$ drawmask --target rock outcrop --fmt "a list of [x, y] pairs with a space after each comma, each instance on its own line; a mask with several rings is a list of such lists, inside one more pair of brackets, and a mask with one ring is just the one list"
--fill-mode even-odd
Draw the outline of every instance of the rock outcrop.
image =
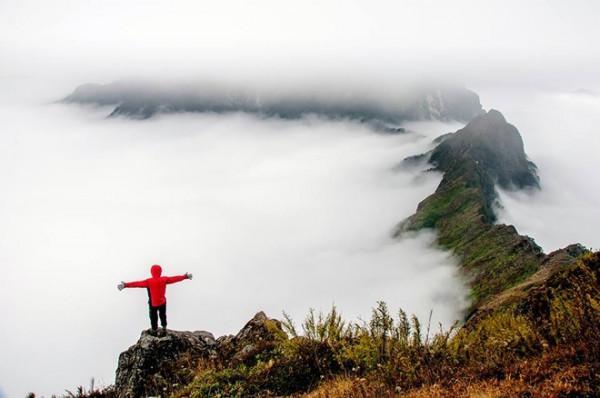
[[194, 375], [193, 370], [201, 359], [208, 359], [216, 354], [217, 342], [211, 333], [202, 331], [190, 332], [182, 332], [169, 330], [165, 336], [159, 337], [152, 335], [147, 331], [143, 332], [138, 342], [120, 355], [116, 374], [115, 387], [118, 398], [139, 397], [164, 394], [191, 381]]
[[152, 396], [168, 396], [171, 392], [188, 384], [193, 380], [197, 368], [204, 360], [213, 363], [217, 361], [224, 366], [235, 365], [242, 363], [250, 363], [261, 353], [272, 348], [277, 339], [287, 338], [278, 320], [267, 318], [264, 312], [259, 312], [234, 336], [226, 336], [215, 339], [211, 333], [203, 331], [168, 331], [165, 336], [154, 336], [144, 330], [137, 342], [119, 356], [115, 385], [115, 395], [119, 398], [132, 398]]
[[256, 314], [235, 336], [222, 336], [217, 340], [218, 346], [218, 354], [221, 362], [235, 365], [243, 363], [246, 364], [253, 362], [257, 355], [273, 348], [276, 342], [287, 337], [283, 330], [279, 321], [275, 319], [268, 318], [265, 313], [261, 311]]
[[523, 141], [519, 132], [514, 126], [508, 123], [499, 111], [493, 109], [475, 118], [462, 129], [442, 140], [438, 146], [431, 153], [430, 162], [440, 170], [446, 172], [465, 162], [475, 162], [481, 171], [486, 173], [493, 182], [507, 189], [515, 188], [520, 189], [528, 187], [539, 188], [539, 179], [536, 173], [537, 168], [534, 163], [528, 160], [524, 148]]

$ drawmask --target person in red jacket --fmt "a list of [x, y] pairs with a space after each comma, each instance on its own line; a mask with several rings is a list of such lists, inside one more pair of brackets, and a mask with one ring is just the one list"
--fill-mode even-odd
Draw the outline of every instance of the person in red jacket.
[[131, 282], [122, 282], [117, 286], [120, 291], [126, 288], [146, 288], [149, 296], [149, 313], [151, 324], [152, 334], [156, 334], [158, 327], [158, 317], [160, 316], [162, 331], [162, 335], [166, 334], [167, 321], [166, 310], [166, 299], [165, 295], [166, 289], [166, 285], [179, 282], [188, 279], [192, 279], [192, 274], [188, 273], [176, 276], [161, 276], [162, 269], [160, 265], [153, 265], [150, 270], [152, 277], [144, 280]]

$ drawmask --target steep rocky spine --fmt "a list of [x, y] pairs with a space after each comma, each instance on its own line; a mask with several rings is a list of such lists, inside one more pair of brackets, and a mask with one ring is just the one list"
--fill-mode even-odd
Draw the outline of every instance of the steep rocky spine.
[[537, 189], [539, 184], [535, 165], [527, 159], [520, 134], [514, 126], [510, 125], [498, 111], [492, 110], [477, 117], [462, 129], [442, 140], [429, 155], [429, 162], [435, 169], [444, 173], [443, 178], [436, 191], [419, 204], [416, 213], [402, 223], [397, 234], [409, 230], [436, 229], [439, 246], [453, 251], [459, 258], [462, 269], [470, 280], [472, 305], [472, 311], [495, 295], [515, 285], [537, 271], [544, 257], [542, 250], [531, 238], [519, 235], [513, 226], [494, 224], [496, 217], [494, 211], [497, 199], [496, 185], [509, 189]]

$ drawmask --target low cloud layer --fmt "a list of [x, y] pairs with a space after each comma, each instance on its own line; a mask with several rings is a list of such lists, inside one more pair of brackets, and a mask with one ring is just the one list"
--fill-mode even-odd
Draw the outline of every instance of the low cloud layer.
[[0, 177], [6, 190], [0, 201], [0, 260], [4, 266], [0, 301], [13, 303], [5, 311], [0, 329], [1, 377], [10, 396], [21, 396], [29, 389], [47, 394], [88, 382], [93, 375], [105, 383], [111, 383], [118, 353], [134, 341], [140, 330], [148, 326], [145, 291], [137, 290], [116, 291], [116, 282], [146, 278], [150, 264], [161, 263], [167, 274], [193, 272], [197, 278], [168, 288], [170, 326], [179, 329], [205, 329], [217, 334], [234, 333], [259, 309], [277, 317], [284, 309], [300, 322], [310, 307], [325, 310], [335, 303], [348, 319], [367, 318], [376, 300], [385, 299], [393, 309], [401, 307], [426, 319], [432, 308], [435, 320], [448, 325], [460, 318], [466, 292], [456, 274], [455, 259], [432, 247], [433, 236], [427, 233], [400, 241], [389, 238], [394, 225], [413, 212], [418, 202], [434, 190], [441, 175], [392, 171], [403, 157], [424, 151], [435, 136], [460, 127], [436, 122], [407, 124], [410, 134], [380, 135], [362, 124], [309, 118], [297, 120], [261, 119], [245, 114], [192, 114], [161, 116], [145, 121], [105, 118], [106, 109], [43, 103], [34, 95], [25, 101], [4, 98], [0, 110], [4, 124], [0, 154]]

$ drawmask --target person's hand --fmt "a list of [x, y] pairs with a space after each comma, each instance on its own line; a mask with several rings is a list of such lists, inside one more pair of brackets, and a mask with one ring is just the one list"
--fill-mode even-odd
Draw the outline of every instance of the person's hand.
[[185, 274], [188, 280], [189, 278], [190, 280], [193, 279], [193, 275], [191, 273], [187, 273]]
[[121, 281], [117, 286], [118, 290], [120, 291], [124, 289], [125, 287], [125, 282]]

